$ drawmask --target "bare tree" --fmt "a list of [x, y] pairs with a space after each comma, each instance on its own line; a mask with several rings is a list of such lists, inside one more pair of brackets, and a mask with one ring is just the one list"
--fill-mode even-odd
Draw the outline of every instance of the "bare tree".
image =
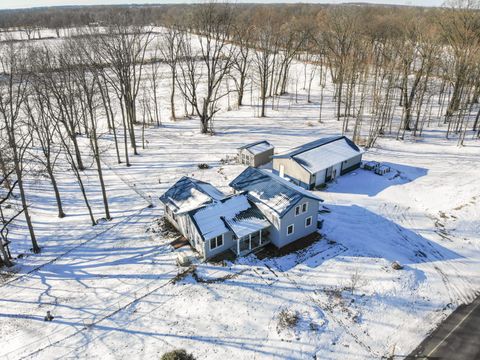
[[[90, 35], [95, 36], [98, 41], [90, 43], [95, 45], [94, 52], [103, 63], [108, 66], [110, 71], [105, 72], [107, 78], [111, 86], [115, 89], [122, 108], [122, 116], [124, 119], [124, 129], [127, 125], [130, 140], [130, 144], [136, 156], [138, 154], [135, 136], [135, 126], [137, 122], [137, 100], [143, 73], [147, 48], [152, 39], [152, 29], [148, 27], [131, 25], [127, 25], [127, 18], [124, 21], [116, 25], [109, 26], [105, 33], [96, 32]], [[127, 166], [131, 165], [130, 164], [127, 157]]]
[[453, 89], [446, 113], [447, 118], [451, 117], [459, 108], [462, 93], [466, 84], [469, 72], [477, 65], [470, 60], [476, 58], [480, 48], [480, 33], [478, 9], [480, 9], [480, 2], [477, 0], [453, 0], [447, 2], [448, 7], [442, 17], [439, 17], [440, 26], [442, 27], [442, 34], [450, 48], [453, 56], [454, 61], [452, 68], [453, 71], [451, 79], [453, 85]]
[[75, 69], [75, 81], [77, 86], [80, 102], [84, 116], [83, 119], [86, 123], [85, 127], [89, 129], [88, 136], [95, 163], [101, 189], [105, 213], [105, 218], [110, 221], [111, 217], [109, 207], [108, 198], [103, 173], [100, 148], [98, 140], [99, 138], [99, 133], [96, 114], [100, 103], [98, 83], [97, 65], [89, 55], [89, 46], [82, 40], [75, 40], [66, 42], [66, 46], [63, 50], [71, 54], [76, 54], [76, 56], [72, 56], [69, 66]]
[[241, 22], [237, 19], [233, 32], [233, 40], [237, 48], [237, 55], [233, 59], [232, 67], [234, 71], [232, 72], [231, 76], [235, 84], [238, 96], [237, 99], [237, 105], [242, 107], [243, 103], [244, 94], [247, 83], [248, 74], [251, 68], [252, 59], [251, 54], [251, 48], [253, 45], [253, 26], [249, 26], [249, 24], [245, 22]]
[[177, 81], [177, 70], [181, 47], [182, 47], [181, 41], [184, 40], [180, 30], [176, 25], [170, 24], [164, 31], [161, 36], [159, 49], [163, 59], [170, 68], [171, 80], [170, 103], [171, 115], [171, 119], [174, 120], [176, 119], [175, 107], [175, 92]]
[[[177, 83], [182, 94], [194, 110], [196, 114], [200, 119], [201, 133], [211, 132], [211, 121], [216, 113], [221, 109], [217, 107], [217, 102], [229, 92], [220, 85], [230, 72], [235, 53], [235, 47], [229, 43], [233, 16], [232, 5], [209, 3], [193, 9], [189, 19], [196, 36], [192, 39], [187, 29], [183, 29], [182, 33], [183, 37], [180, 48], [181, 60], [179, 64], [180, 76]], [[192, 44], [193, 39], [198, 45], [199, 49], [197, 50], [197, 44]]]
[[[11, 258], [11, 254], [8, 252], [7, 247], [9, 242], [8, 237], [8, 227], [15, 219], [23, 213], [23, 209], [18, 210], [8, 203], [11, 198], [18, 181], [11, 180], [9, 179], [15, 171], [13, 169], [8, 173], [0, 176], [0, 247], [0, 266], [4, 264], [9, 267], [13, 265]], [[9, 212], [12, 214], [7, 215], [4, 209], [5, 205], [9, 205], [9, 208], [14, 210]]]
[[26, 134], [27, 129], [21, 122], [20, 114], [27, 92], [29, 70], [27, 66], [27, 61], [28, 55], [25, 50], [11, 43], [7, 43], [0, 51], [4, 54], [0, 58], [0, 64], [3, 75], [0, 87], [0, 115], [6, 135], [9, 147], [11, 151], [14, 168], [20, 194], [23, 211], [28, 228], [32, 245], [32, 250], [35, 254], [40, 252], [30, 214], [24, 183], [25, 165], [24, 160], [24, 156], [30, 142], [31, 137]]
[[49, 116], [49, 112], [44, 110], [44, 105], [45, 97], [48, 92], [43, 86], [42, 82], [34, 82], [31, 87], [29, 97], [27, 97], [24, 106], [24, 111], [28, 121], [28, 126], [31, 130], [32, 142], [38, 142], [40, 149], [40, 153], [32, 152], [32, 156], [38, 160], [43, 166], [49, 178], [53, 188], [56, 201], [59, 219], [65, 217], [65, 213], [63, 209], [62, 201], [55, 174], [55, 170], [58, 159], [62, 149], [56, 145], [55, 137], [57, 133], [57, 129], [58, 123]]
[[256, 27], [255, 32], [255, 42], [254, 61], [258, 78], [258, 84], [260, 93], [261, 107], [261, 117], [266, 117], [266, 101], [268, 94], [268, 90], [270, 81], [270, 77], [273, 72], [274, 61], [274, 51], [275, 37], [272, 22], [267, 18], [263, 24]]

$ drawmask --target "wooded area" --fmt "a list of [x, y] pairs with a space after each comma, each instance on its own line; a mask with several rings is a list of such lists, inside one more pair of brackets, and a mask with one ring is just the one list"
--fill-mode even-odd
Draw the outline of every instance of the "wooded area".
[[[200, 133], [215, 135], [214, 119], [217, 113], [246, 105], [259, 107], [258, 117], [266, 117], [278, 97], [289, 93], [295, 96], [299, 87], [306, 89], [311, 103], [312, 83], [316, 80], [320, 86], [318, 127], [322, 124], [323, 91], [330, 80], [334, 86], [335, 115], [344, 133], [363, 146], [373, 147], [378, 137], [387, 136], [401, 140], [421, 137], [424, 129], [434, 123], [443, 125], [444, 136], [462, 146], [467, 138], [478, 139], [480, 135], [480, 2], [459, 0], [441, 8], [427, 8], [356, 5], [237, 5], [218, 3], [167, 6], [51, 8], [0, 12], [1, 43], [0, 52], [0, 264], [12, 265], [7, 253], [8, 229], [21, 216], [25, 217], [34, 254], [40, 252], [29, 210], [29, 190], [24, 183], [25, 177], [43, 176], [49, 179], [60, 217], [66, 216], [56, 178], [59, 172], [66, 172], [58, 164], [67, 164], [72, 177], [77, 182], [93, 227], [97, 222], [86, 187], [84, 169], [95, 169], [102, 194], [104, 220], [112, 219], [103, 171], [105, 166], [101, 141], [104, 134], [113, 134], [117, 163], [129, 166], [146, 145], [145, 126], [162, 127], [160, 108], [167, 106], [171, 122], [184, 117], [198, 117]], [[162, 102], [157, 93], [163, 67], [168, 68], [169, 100]], [[291, 74], [293, 63], [303, 64], [304, 74]], [[51, 30], [60, 41], [55, 41], [42, 35], [45, 29]]]

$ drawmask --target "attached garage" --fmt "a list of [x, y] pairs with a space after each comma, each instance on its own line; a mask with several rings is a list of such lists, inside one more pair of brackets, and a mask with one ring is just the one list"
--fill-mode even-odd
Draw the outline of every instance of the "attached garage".
[[306, 144], [286, 153], [277, 155], [273, 157], [273, 169], [280, 175], [290, 179], [293, 182], [307, 189], [311, 189], [326, 183], [346, 173], [359, 167], [361, 163], [362, 156], [364, 152], [349, 139], [344, 136], [323, 138]]

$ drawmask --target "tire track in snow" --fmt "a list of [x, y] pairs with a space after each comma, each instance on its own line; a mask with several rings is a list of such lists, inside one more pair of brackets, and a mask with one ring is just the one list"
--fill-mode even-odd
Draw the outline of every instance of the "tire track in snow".
[[126, 185], [144, 200], [148, 203], [148, 207], [153, 207], [152, 196], [153, 195], [147, 195], [144, 191], [137, 188], [136, 184], [133, 179], [129, 178], [129, 176], [125, 174], [120, 175], [113, 166], [104, 159], [101, 159], [102, 163], [116, 176]]
[[[88, 325], [83, 327], [71, 334], [63, 338], [53, 342], [51, 342], [43, 347], [23, 356], [17, 359], [21, 360], [29, 358], [42, 352], [50, 348], [60, 344], [89, 329], [93, 328], [102, 322], [111, 318], [117, 314], [135, 304], [137, 304], [149, 297], [159, 290], [169, 285], [174, 284], [179, 276], [186, 275], [191, 271], [191, 267], [190, 267], [179, 273], [175, 270], [162, 274], [162, 276], [176, 274], [172, 278], [151, 290], [149, 290], [144, 294], [136, 298], [124, 305]], [[183, 293], [199, 284], [195, 282], [184, 286], [173, 296], [164, 301], [156, 303], [156, 306], [152, 309], [124, 323], [124, 325], [132, 323], [134, 321], [141, 319], [157, 310], [157, 309], [174, 300]], [[62, 359], [67, 355], [81, 348], [84, 345], [79, 345], [57, 358]], [[116, 330], [110, 330], [92, 339], [93, 340], [104, 337], [109, 333]], [[176, 348], [165, 339], [159, 339], [173, 349]], [[223, 270], [217, 270], [212, 273], [212, 275], [220, 272]], [[18, 350], [15, 350], [10, 353], [16, 352]]]
[[[420, 256], [416, 256], [416, 260], [431, 266], [439, 275], [444, 285], [451, 303], [457, 305], [460, 303], [468, 303], [476, 298], [468, 280], [449, 259], [448, 259], [437, 249], [432, 244], [428, 243], [429, 247], [419, 244], [415, 240], [410, 238], [410, 235], [406, 233], [398, 223], [406, 224], [409, 229], [414, 229], [416, 226], [413, 216], [410, 215], [409, 208], [401, 208], [395, 204], [393, 212], [385, 203], [380, 208], [389, 218], [393, 220], [395, 224], [396, 232], [410, 245], [411, 249], [416, 251]], [[436, 261], [454, 273], [453, 276], [464, 284], [466, 288], [472, 290], [472, 292], [466, 292], [452, 281], [450, 278], [452, 275], [447, 275], [444, 270], [440, 270], [440, 266], [432, 263]]]
[[141, 213], [150, 208], [150, 206], [147, 206], [129, 215], [123, 219], [108, 227], [96, 233], [92, 236], [86, 240], [82, 242], [75, 245], [65, 252], [53, 258], [48, 261], [37, 266], [25, 273], [15, 277], [1, 284], [0, 283], [0, 288], [5, 287], [28, 277], [42, 269], [47, 266], [56, 262], [64, 257], [69, 254], [94, 240], [108, 232], [113, 229], [120, 226], [129, 221], [133, 218], [140, 215]]
[[[347, 324], [341, 319], [335, 316], [329, 306], [319, 302], [319, 301], [308, 294], [304, 287], [299, 284], [285, 272], [281, 272], [280, 275], [281, 276], [297, 288], [301, 293], [307, 297], [310, 302], [320, 307], [321, 310], [328, 314], [332, 321], [338, 324], [353, 340], [370, 354], [377, 358], [381, 358], [382, 356], [374, 350], [367, 344], [359, 338], [359, 336], [350, 330], [351, 326]], [[342, 253], [348, 250], [345, 246], [340, 252], [334, 255], [337, 256]], [[276, 265], [276, 261], [274, 258], [273, 261]]]
[[147, 195], [138, 189], [123, 177], [116, 172], [114, 168], [103, 159], [102, 158], [102, 163], [117, 177], [126, 185], [144, 200], [146, 201], [148, 205], [129, 215], [118, 222], [99, 232], [95, 231], [96, 230], [90, 231], [95, 233], [93, 236], [71, 248], [67, 251], [46, 262], [35, 267], [22, 275], [16, 276], [9, 280], [0, 284], [0, 288], [1, 288], [25, 278], [47, 266], [57, 261], [70, 253], [94, 240], [109, 231], [129, 221], [136, 216], [140, 215], [145, 210], [153, 207], [152, 199], [151, 195]]
[[[332, 310], [327, 304], [321, 303], [316, 299], [309, 295], [305, 293], [305, 291], [296, 281], [292, 279], [286, 274], [284, 274], [285, 278], [289, 280], [293, 284], [314, 304], [320, 307], [321, 310], [328, 314], [330, 318], [342, 328], [349, 336], [353, 338], [353, 340], [371, 355], [377, 358], [381, 358], [382, 356], [374, 350], [366, 343], [360, 339], [358, 335], [351, 331], [351, 325], [347, 324], [341, 319], [339, 317], [335, 316]], [[367, 333], [366, 336], [370, 337]]]
[[[172, 278], [144, 294], [138, 297], [124, 305], [113, 311], [103, 316], [89, 324], [70, 334], [62, 338], [48, 344], [34, 351], [20, 357], [19, 360], [22, 360], [38, 354], [43, 351], [51, 347], [58, 345], [63, 342], [85, 331], [86, 330], [94, 327], [100, 323], [112, 317], [136, 303], [140, 302], [157, 291], [166, 286], [175, 282], [176, 277], [172, 277]], [[174, 298], [170, 298], [166, 301], [159, 304], [162, 305], [172, 300]], [[162, 275], [174, 274], [173, 271], [170, 272]], [[189, 268], [183, 272], [184, 273], [189, 272]], [[162, 341], [170, 345], [167, 341], [162, 339]], [[186, 288], [181, 289], [186, 291]], [[73, 350], [76, 350], [80, 347], [78, 347]], [[66, 355], [63, 353], [62, 357]], [[16, 352], [17, 350], [11, 351]]]
[[[469, 279], [465, 277], [452, 261], [453, 260], [446, 259], [444, 255], [430, 243], [427, 243], [430, 251], [425, 250], [427, 255], [429, 253], [438, 261], [437, 265], [433, 265], [434, 268], [440, 276], [446, 288], [452, 304], [469, 303], [476, 299], [476, 294], [471, 287]], [[405, 219], [410, 228], [414, 228], [415, 225], [412, 220], [413, 218], [409, 216], [405, 216]], [[442, 265], [452, 272], [452, 275], [447, 275], [439, 266]], [[461, 287], [454, 283], [451, 279], [452, 276], [464, 285]], [[465, 288], [472, 290], [472, 292], [465, 292]], [[426, 256], [430, 261], [431, 259]], [[453, 236], [450, 233], [449, 236]]]

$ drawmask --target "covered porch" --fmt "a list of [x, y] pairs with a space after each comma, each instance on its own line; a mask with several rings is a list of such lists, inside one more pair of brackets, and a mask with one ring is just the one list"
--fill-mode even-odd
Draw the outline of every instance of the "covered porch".
[[262, 247], [270, 242], [268, 235], [269, 235], [268, 227], [264, 228], [241, 237], [235, 237], [234, 241], [235, 245], [233, 249], [237, 256], [242, 256]]
[[252, 206], [251, 208], [241, 212], [234, 217], [229, 219], [224, 219], [227, 226], [233, 233], [233, 245], [230, 249], [238, 256], [242, 256], [247, 254], [254, 250], [263, 246], [270, 242], [269, 235], [270, 223], [256, 207]]

